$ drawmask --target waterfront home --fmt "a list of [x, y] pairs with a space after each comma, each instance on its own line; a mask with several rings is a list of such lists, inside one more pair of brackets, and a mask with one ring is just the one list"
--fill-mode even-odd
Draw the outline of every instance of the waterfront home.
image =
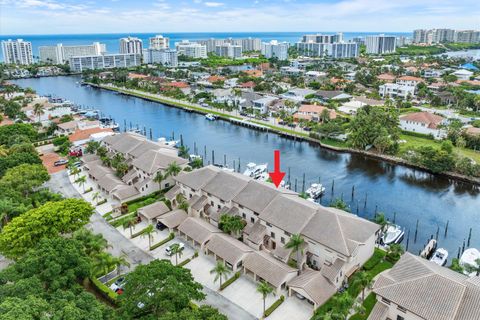
[[114, 135], [112, 128], [106, 128], [94, 127], [87, 129], [78, 129], [68, 136], [69, 140], [73, 146], [82, 146], [86, 144], [90, 141], [98, 141], [109, 135]]
[[480, 278], [467, 276], [406, 252], [392, 269], [382, 272], [375, 282], [373, 288], [377, 301], [368, 319], [373, 320], [385, 320], [389, 319], [406, 320], [480, 320]]
[[256, 111], [261, 114], [267, 114], [271, 105], [278, 100], [278, 98], [269, 96], [265, 96], [261, 98], [256, 100], [252, 100], [252, 107], [254, 111]]
[[100, 126], [100, 121], [96, 120], [88, 120], [84, 119], [82, 120], [75, 120], [57, 124], [57, 128], [56, 133], [59, 134], [64, 135], [68, 135], [76, 131], [77, 130], [85, 130], [95, 128], [99, 128]]
[[442, 139], [445, 135], [445, 131], [440, 128], [440, 124], [441, 125], [445, 123], [445, 118], [439, 115], [424, 111], [425, 112], [419, 112], [411, 113], [404, 115], [400, 117], [400, 126], [402, 130], [421, 133], [424, 134], [430, 134], [437, 139]]
[[[318, 105], [312, 105], [302, 104], [299, 108], [297, 112], [293, 116], [295, 121], [304, 120], [318, 122], [322, 122], [329, 119], [335, 119], [337, 115], [335, 111], [324, 106]], [[328, 119], [323, 119], [324, 115], [328, 117]]]
[[[191, 203], [187, 213], [191, 216], [178, 227], [181, 234], [201, 249], [208, 248], [208, 244], [216, 232], [219, 218], [223, 214], [240, 216], [246, 225], [243, 231], [243, 243], [255, 251], [248, 255], [248, 250], [244, 245], [236, 244], [236, 256], [228, 262], [230, 267], [240, 268], [239, 261], [244, 265], [244, 274], [249, 274], [255, 279], [264, 279], [278, 290], [285, 289], [298, 274], [302, 275], [305, 270], [315, 270], [319, 272], [313, 278], [320, 279], [320, 285], [314, 285], [308, 289], [309, 281], [294, 281], [296, 290], [314, 290], [307, 298], [320, 305], [334, 293], [354, 271], [358, 270], [373, 253], [376, 238], [380, 227], [374, 223], [337, 209], [324, 207], [301, 198], [295, 192], [281, 188], [277, 188], [272, 184], [258, 181], [237, 173], [226, 172], [214, 166], [209, 166], [176, 176], [175, 192], [169, 195], [172, 200], [176, 194], [181, 194]], [[300, 271], [289, 267], [286, 262], [296, 255], [284, 246], [293, 234], [299, 234], [305, 239]], [[218, 258], [227, 254], [215, 249], [213, 253]], [[319, 292], [327, 281], [329, 285], [326, 292]], [[269, 270], [271, 276], [264, 270]]]
[[171, 82], [166, 83], [163, 85], [165, 88], [174, 89], [179, 89], [183, 94], [188, 95], [191, 93], [191, 88], [189, 84], [185, 82], [177, 81], [173, 81]]
[[451, 73], [456, 76], [458, 80], [470, 80], [474, 73], [472, 71], [464, 70], [466, 69], [461, 69]]
[[347, 100], [351, 98], [352, 98], [352, 96], [344, 93], [343, 91], [334, 91], [324, 90], [320, 90], [315, 92], [315, 96], [322, 100], [323, 101], [327, 102], [331, 100]]
[[348, 114], [355, 115], [357, 114], [358, 110], [359, 109], [367, 105], [367, 104], [361, 101], [355, 100], [353, 100], [342, 104], [338, 109], [340, 111]]

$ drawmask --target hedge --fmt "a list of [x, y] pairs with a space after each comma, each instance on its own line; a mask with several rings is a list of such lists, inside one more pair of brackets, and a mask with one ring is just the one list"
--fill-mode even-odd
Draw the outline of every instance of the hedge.
[[150, 251], [151, 251], [159, 247], [172, 240], [173, 240], [174, 236], [174, 233], [170, 233], [168, 237], [155, 244], [150, 247]]
[[433, 135], [431, 134], [425, 134], [417, 132], [402, 130], [402, 134], [410, 136], [422, 138], [426, 139], [433, 140], [435, 139]]
[[113, 304], [116, 304], [116, 301], [118, 294], [114, 292], [108, 287], [102, 283], [97, 279], [91, 276], [90, 280], [93, 285], [98, 292]]
[[233, 277], [230, 278], [223, 283], [222, 284], [220, 287], [220, 291], [223, 290], [239, 278], [241, 274], [240, 272], [236, 272]]
[[193, 258], [194, 257], [186, 259], [178, 264], [177, 265], [178, 267], [182, 267], [189, 263]]
[[272, 304], [269, 308], [265, 310], [264, 317], [267, 317], [272, 313], [284, 302], [285, 298], [282, 294], [279, 299]]
[[365, 300], [362, 305], [365, 309], [365, 313], [363, 314], [357, 313], [351, 316], [349, 320], [364, 320], [368, 319], [369, 316], [377, 300], [376, 301], [376, 296], [374, 293], [370, 293], [365, 299]]
[[133, 234], [132, 233], [131, 239], [135, 238], [142, 235], [149, 226], [146, 227], [139, 231]]
[[129, 217], [137, 215], [136, 214], [136, 212], [132, 212], [134, 213], [131, 213], [124, 215], [117, 219], [111, 222], [111, 225], [116, 228], [122, 226]]

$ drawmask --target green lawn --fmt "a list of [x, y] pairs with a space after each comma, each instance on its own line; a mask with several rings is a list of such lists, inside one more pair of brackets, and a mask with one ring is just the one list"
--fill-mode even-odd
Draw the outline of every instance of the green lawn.
[[[434, 140], [418, 137], [402, 134], [399, 138], [408, 142], [400, 144], [400, 153], [409, 147], [431, 146], [435, 148], [440, 148], [440, 141]], [[470, 149], [454, 147], [454, 151], [463, 156], [471, 158], [478, 163], [480, 163], [480, 153]]]
[[376, 302], [376, 296], [374, 293], [370, 293], [365, 299], [366, 300], [362, 303], [365, 309], [365, 313], [363, 314], [356, 313], [349, 318], [349, 320], [366, 320], [369, 316]]

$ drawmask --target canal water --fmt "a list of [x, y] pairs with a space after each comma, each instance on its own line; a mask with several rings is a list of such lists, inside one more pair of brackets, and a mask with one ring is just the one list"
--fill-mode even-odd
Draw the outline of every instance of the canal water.
[[[79, 77], [50, 77], [48, 78], [26, 79], [14, 81], [20, 86], [33, 88], [40, 94], [50, 94], [65, 98], [80, 105], [92, 107], [101, 111], [106, 116], [111, 115], [122, 127], [124, 123], [146, 127], [147, 133], [152, 128], [154, 138], [163, 137], [171, 137], [173, 131], [177, 140], [182, 133], [184, 142], [193, 154], [194, 142], [199, 154], [203, 155], [205, 145], [207, 150], [207, 160], [211, 161], [212, 150], [215, 150], [215, 163], [223, 163], [225, 154], [230, 167], [239, 159], [243, 170], [247, 162], [269, 163], [269, 169], [273, 168], [273, 151], [277, 149], [281, 150], [281, 169], [286, 172], [290, 170], [292, 185], [297, 178], [297, 191], [302, 191], [304, 173], [306, 178], [305, 189], [311, 184], [320, 180], [326, 187], [327, 191], [320, 203], [327, 205], [332, 199], [343, 198], [350, 206], [352, 212], [367, 218], [373, 218], [376, 211], [385, 213], [388, 218], [405, 228], [406, 232], [403, 244], [407, 245], [407, 234], [411, 233], [408, 242], [410, 251], [417, 254], [433, 234], [435, 238], [438, 229], [439, 245], [448, 249], [451, 257], [456, 257], [458, 248], [463, 246], [463, 241], [468, 242], [469, 231], [472, 227], [471, 247], [480, 247], [480, 212], [479, 189], [470, 184], [457, 182], [403, 166], [394, 165], [362, 156], [335, 152], [304, 142], [295, 141], [272, 134], [237, 126], [225, 121], [207, 121], [204, 116], [136, 98], [117, 94], [109, 91], [79, 86]], [[445, 238], [445, 228], [448, 220], [448, 232]], [[415, 232], [418, 219], [417, 238], [415, 242]], [[352, 186], [355, 192], [352, 197]]]

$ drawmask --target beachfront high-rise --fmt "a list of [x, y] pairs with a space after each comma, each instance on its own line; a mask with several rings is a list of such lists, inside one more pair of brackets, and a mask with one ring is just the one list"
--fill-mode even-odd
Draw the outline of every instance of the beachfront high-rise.
[[302, 42], [307, 43], [331, 43], [329, 44], [343, 42], [343, 33], [338, 33], [336, 34], [307, 34], [302, 37]]
[[70, 68], [72, 72], [81, 72], [85, 70], [105, 69], [116, 68], [124, 68], [137, 66], [141, 64], [141, 54], [100, 54], [102, 55], [78, 56], [70, 57], [69, 64], [70, 62]]
[[48, 63], [59, 64], [63, 64], [69, 61], [71, 57], [76, 56], [83, 56], [100, 55], [106, 53], [106, 45], [98, 42], [95, 42], [89, 45], [81, 45], [65, 46], [61, 43], [54, 46], [40, 46], [39, 49], [40, 61]]
[[164, 49], [168, 49], [169, 47], [169, 43], [170, 39], [168, 37], [164, 37], [161, 35], [156, 35], [156, 36], [149, 38], [149, 48], [151, 49], [155, 49], [159, 50]]
[[129, 37], [123, 38], [120, 39], [120, 53], [125, 54], [141, 54], [142, 52], [142, 47], [143, 43], [141, 39], [134, 37]]
[[207, 50], [206, 46], [195, 42], [191, 42], [187, 40], [183, 40], [183, 41], [175, 43], [176, 49], [179, 55], [182, 55], [193, 58], [207, 58]]
[[13, 40], [9, 39], [2, 42], [2, 50], [5, 63], [10, 64], [28, 65], [33, 63], [32, 45], [31, 42], [25, 41], [22, 39]]
[[277, 40], [273, 40], [267, 43], [262, 43], [262, 47], [261, 52], [266, 58], [276, 58], [279, 60], [287, 60], [288, 58], [288, 53], [289, 43], [287, 42], [278, 42]]
[[216, 55], [223, 57], [226, 57], [234, 59], [243, 57], [242, 56], [242, 46], [238, 45], [233, 45], [229, 43], [224, 43], [226, 44], [216, 46], [215, 51]]
[[178, 54], [176, 50], [168, 49], [153, 49], [149, 48], [143, 50], [143, 62], [149, 64], [161, 64], [165, 66], [176, 67], [178, 66]]
[[424, 44], [441, 43], [455, 42], [466, 43], [480, 43], [480, 31], [476, 30], [456, 30], [443, 28], [441, 29], [418, 29], [413, 31], [413, 42], [416, 43], [426, 43]]
[[391, 53], [395, 52], [396, 48], [396, 36], [388, 36], [381, 34], [379, 35], [371, 36], [367, 36], [365, 41], [366, 47], [366, 53], [371, 54], [384, 54]]
[[297, 50], [303, 55], [313, 57], [323, 57], [328, 56], [336, 59], [357, 57], [359, 53], [359, 45], [355, 42], [343, 42], [343, 33], [338, 33], [336, 34], [307, 34], [302, 37], [300, 42], [295, 43]]

